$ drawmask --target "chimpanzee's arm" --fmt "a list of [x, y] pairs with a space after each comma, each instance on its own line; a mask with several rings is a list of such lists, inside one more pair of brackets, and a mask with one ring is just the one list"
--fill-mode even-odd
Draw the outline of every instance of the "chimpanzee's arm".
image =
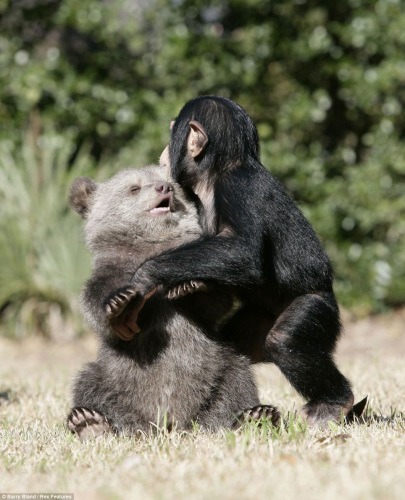
[[159, 255], [143, 264], [134, 275], [132, 281], [137, 289], [142, 293], [146, 293], [161, 284], [170, 289], [178, 284], [192, 280], [211, 281], [226, 285], [248, 286], [260, 283], [262, 278], [260, 258], [242, 239], [218, 235], [213, 237], [200, 239]]
[[[263, 236], [263, 210], [259, 207], [263, 202], [263, 186], [257, 185], [256, 173], [246, 169], [239, 169], [228, 176], [216, 181], [214, 188], [214, 206], [210, 209], [215, 211], [221, 231], [218, 235], [205, 237], [159, 255], [143, 264], [133, 276], [132, 283], [144, 295], [159, 284], [169, 288], [191, 280], [212, 281], [225, 285], [249, 286], [261, 284], [263, 279], [262, 258]], [[255, 216], [256, 212], [260, 213], [261, 217]]]
[[146, 262], [136, 271], [131, 281], [141, 294], [145, 294], [160, 284], [170, 288], [184, 282], [192, 280], [213, 281], [219, 284], [249, 287], [272, 281], [279, 291], [284, 291], [288, 296], [292, 297], [321, 290], [332, 290], [332, 273], [329, 259], [322, 248], [314, 231], [301, 212], [282, 187], [263, 167], [257, 168], [252, 167], [235, 170], [215, 182], [215, 210], [222, 228], [226, 229], [225, 233], [201, 239], [160, 255]]

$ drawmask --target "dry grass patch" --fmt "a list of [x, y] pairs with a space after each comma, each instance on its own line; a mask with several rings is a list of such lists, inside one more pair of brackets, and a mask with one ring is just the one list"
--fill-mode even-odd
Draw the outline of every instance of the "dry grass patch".
[[[249, 425], [237, 432], [225, 431], [214, 435], [206, 434], [197, 429], [189, 433], [159, 431], [156, 436], [127, 439], [109, 436], [99, 440], [82, 443], [65, 431], [63, 423], [69, 407], [69, 388], [71, 377], [84, 361], [94, 357], [95, 347], [91, 339], [69, 343], [47, 343], [33, 338], [21, 343], [0, 339], [1, 358], [0, 375], [0, 492], [73, 492], [76, 499], [230, 499], [284, 498], [325, 499], [403, 499], [405, 495], [405, 397], [405, 383], [404, 338], [383, 325], [390, 323], [378, 320], [376, 328], [369, 322], [367, 328], [357, 324], [348, 329], [340, 350], [339, 363], [344, 373], [352, 380], [357, 399], [370, 394], [370, 406], [366, 423], [343, 427], [335, 425], [323, 430], [308, 429], [289, 418], [280, 430]], [[278, 405], [285, 416], [303, 403], [273, 366], [258, 366], [256, 370], [262, 401]], [[360, 328], [369, 331], [362, 350], [358, 342]], [[380, 347], [393, 344], [390, 335], [395, 337], [395, 348]], [[355, 356], [349, 345], [356, 345]]]

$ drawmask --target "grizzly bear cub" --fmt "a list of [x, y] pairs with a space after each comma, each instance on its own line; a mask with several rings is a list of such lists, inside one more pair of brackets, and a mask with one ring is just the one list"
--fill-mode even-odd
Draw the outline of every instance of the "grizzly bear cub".
[[[276, 424], [280, 414], [272, 406], [260, 406], [256, 387], [248, 359], [214, 337], [221, 324], [233, 311], [234, 301], [230, 293], [213, 289], [197, 290], [201, 283], [194, 282], [183, 287], [196, 293], [183, 296], [179, 291], [158, 291], [148, 300], [139, 317], [140, 330], [134, 335], [116, 335], [113, 328], [115, 318], [130, 307], [133, 289], [130, 285], [130, 279], [136, 269], [146, 260], [160, 253], [199, 238], [201, 231], [195, 206], [186, 197], [179, 186], [164, 179], [164, 172], [158, 166], [123, 170], [105, 183], [97, 183], [88, 178], [78, 178], [72, 183], [69, 200], [71, 205], [85, 220], [86, 245], [94, 256], [93, 272], [82, 293], [81, 300], [84, 315], [99, 337], [99, 351], [96, 361], [87, 364], [75, 379], [73, 391], [73, 408], [68, 416], [67, 427], [82, 439], [107, 432], [133, 434], [139, 431], [149, 431], [156, 425], [175, 426], [179, 429], [189, 429], [193, 421], [210, 430], [233, 426], [238, 418], [249, 419], [266, 415]], [[178, 300], [168, 300], [173, 294]]]

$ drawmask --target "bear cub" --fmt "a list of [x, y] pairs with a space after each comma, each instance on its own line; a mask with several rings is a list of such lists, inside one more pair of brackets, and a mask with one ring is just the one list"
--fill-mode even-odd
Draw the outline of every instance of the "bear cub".
[[[233, 426], [240, 419], [255, 419], [265, 415], [276, 425], [280, 415], [275, 407], [259, 405], [257, 390], [248, 359], [216, 339], [215, 335], [223, 322], [233, 313], [234, 299], [229, 293], [204, 287], [202, 283], [192, 282], [171, 291], [158, 290], [147, 302], [139, 316], [140, 331], [118, 332], [113, 323], [131, 308], [132, 289], [129, 281], [137, 268], [146, 260], [158, 254], [199, 238], [202, 232], [195, 206], [186, 197], [179, 185], [167, 181], [161, 168], [153, 166], [140, 169], [123, 170], [103, 184], [84, 177], [76, 179], [71, 186], [69, 201], [73, 209], [85, 219], [85, 242], [93, 257], [93, 271], [81, 294], [81, 305], [85, 317], [99, 337], [99, 349], [96, 361], [87, 364], [76, 377], [73, 389], [73, 407], [67, 418], [67, 427], [82, 439], [107, 432], [132, 435], [138, 431], [150, 432], [156, 424], [179, 429], [190, 429], [193, 421], [210, 430]], [[182, 290], [195, 293], [185, 295]]]

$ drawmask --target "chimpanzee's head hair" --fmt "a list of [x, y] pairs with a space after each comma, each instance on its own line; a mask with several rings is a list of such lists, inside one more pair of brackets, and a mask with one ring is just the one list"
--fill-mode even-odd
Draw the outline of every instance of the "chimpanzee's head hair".
[[[213, 174], [218, 173], [233, 166], [241, 165], [259, 161], [259, 143], [257, 129], [249, 115], [241, 106], [227, 98], [215, 96], [201, 96], [187, 102], [178, 115], [172, 129], [171, 139], [169, 144], [171, 171], [173, 178], [177, 181], [183, 180], [189, 176], [198, 175], [205, 172]], [[201, 154], [196, 158], [192, 159], [188, 153], [187, 146], [187, 141], [191, 130], [190, 125], [193, 120], [202, 126], [208, 139]]]

